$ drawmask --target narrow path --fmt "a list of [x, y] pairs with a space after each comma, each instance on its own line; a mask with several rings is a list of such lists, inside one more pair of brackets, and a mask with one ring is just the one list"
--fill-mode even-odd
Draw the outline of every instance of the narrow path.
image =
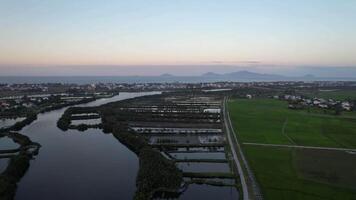
[[288, 118], [286, 118], [286, 120], [284, 122], [282, 129], [282, 134], [286, 136], [285, 137], [293, 144], [296, 145], [296, 144], [290, 136], [289, 138], [289, 135], [285, 132], [285, 128], [286, 128], [288, 122]]
[[176, 162], [180, 162], [195, 163], [228, 163], [228, 160], [226, 159], [172, 159]]
[[310, 146], [294, 145], [279, 144], [275, 144], [257, 143], [251, 143], [247, 142], [242, 144], [247, 145], [262, 146], [273, 147], [277, 147], [294, 148], [309, 149], [326, 150], [344, 151], [356, 151], [356, 149], [344, 148], [325, 147]]
[[230, 179], [235, 179], [235, 175], [233, 173], [217, 172], [183, 172], [183, 177], [196, 178], [213, 178]]
[[[230, 146], [234, 161], [237, 167], [237, 170], [240, 176], [241, 183], [243, 195], [243, 200], [251, 200], [249, 199], [261, 200], [264, 198], [263, 197], [256, 180], [253, 173], [248, 164], [247, 160], [246, 160], [236, 137], [235, 132], [232, 126], [231, 120], [227, 109], [227, 99], [225, 96], [224, 101], [223, 110], [224, 122], [227, 138]], [[238, 154], [241, 159], [242, 163], [242, 165], [240, 162], [238, 158]], [[247, 174], [245, 174], [243, 168], [242, 169], [243, 166], [246, 170]]]

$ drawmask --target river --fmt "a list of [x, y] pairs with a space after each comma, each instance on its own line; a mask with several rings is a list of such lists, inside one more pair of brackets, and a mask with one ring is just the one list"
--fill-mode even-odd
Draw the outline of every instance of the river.
[[[110, 134], [105, 134], [99, 129], [90, 129], [84, 132], [80, 132], [75, 130], [71, 130], [64, 132], [57, 128], [56, 124], [58, 119], [62, 115], [66, 108], [61, 109], [41, 114], [40, 113], [37, 120], [22, 129], [21, 133], [30, 137], [32, 141], [39, 142], [42, 146], [39, 154], [30, 164], [30, 168], [19, 184], [15, 199], [19, 200], [36, 199], [49, 199], [53, 200], [74, 199], [132, 199], [136, 189], [135, 184], [136, 175], [138, 170], [138, 159], [136, 155], [129, 150]], [[111, 102], [122, 100], [139, 96], [154, 94], [158, 94], [160, 92], [147, 92], [143, 93], [121, 93], [113, 98], [101, 99], [80, 106], [97, 106]]]

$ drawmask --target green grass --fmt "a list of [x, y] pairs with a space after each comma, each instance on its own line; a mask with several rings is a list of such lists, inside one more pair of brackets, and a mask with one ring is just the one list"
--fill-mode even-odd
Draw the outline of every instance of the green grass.
[[[234, 128], [238, 131], [240, 141], [245, 142], [267, 143], [274, 144], [294, 144], [312, 146], [333, 147], [356, 148], [356, 119], [354, 113], [345, 113], [339, 116], [314, 112], [309, 113], [305, 110], [299, 111], [288, 109], [287, 102], [270, 99], [254, 99], [252, 100], [240, 99], [238, 100], [233, 100], [229, 102], [229, 109]], [[282, 128], [286, 122], [284, 129]]]
[[[341, 199], [345, 200], [352, 199], [356, 199], [356, 192], [355, 188], [356, 182], [356, 172], [351, 170], [349, 171], [342, 171], [343, 167], [338, 167], [337, 164], [333, 166], [328, 165], [324, 166], [317, 163], [311, 163], [318, 157], [312, 156], [306, 152], [297, 152], [300, 151], [290, 148], [281, 148], [269, 147], [251, 146], [243, 145], [244, 151], [260, 185], [265, 198], [266, 199], [290, 200], [299, 199], [303, 200], [326, 199]], [[325, 181], [325, 178], [317, 174], [312, 174], [316, 171], [323, 172], [328, 171], [335, 177], [343, 177], [338, 182], [329, 181]], [[331, 162], [339, 162], [340, 166], [345, 166], [343, 158], [333, 157], [337, 160], [323, 160]], [[348, 169], [356, 165], [356, 156], [353, 156], [353, 165], [348, 160], [346, 164]], [[346, 172], [351, 177], [345, 184], [341, 182], [344, 181]], [[324, 156], [328, 154], [328, 152], [324, 152]], [[305, 161], [309, 161], [305, 167]], [[350, 183], [347, 187], [346, 183]], [[320, 150], [315, 151], [320, 153]]]
[[[292, 148], [262, 147], [262, 146], [242, 145], [243, 150], [254, 173], [260, 185], [265, 199], [284, 199], [288, 200], [301, 199], [356, 199], [356, 155], [338, 151], [314, 150], [304, 150]], [[245, 100], [239, 99], [230, 101], [228, 105], [232, 122], [240, 142], [248, 142], [278, 144], [293, 144], [315, 146], [356, 148], [356, 120], [353, 114], [345, 114], [338, 116], [311, 111], [310, 113], [302, 110], [289, 110], [287, 102], [269, 99], [259, 99]]]
[[205, 172], [207, 173], [199, 172], [183, 172], [183, 177], [196, 178], [213, 178], [232, 179], [236, 178], [236, 175], [232, 173], [218, 172]]
[[356, 188], [356, 167], [356, 155], [352, 153], [340, 151], [317, 150], [305, 149], [299, 149], [295, 151], [294, 158], [295, 165], [298, 172], [304, 178], [322, 183], [326, 183], [355, 190]]

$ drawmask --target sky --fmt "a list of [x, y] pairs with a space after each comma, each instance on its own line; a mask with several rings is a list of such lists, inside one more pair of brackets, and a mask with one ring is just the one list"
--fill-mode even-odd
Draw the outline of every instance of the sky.
[[0, 75], [153, 75], [163, 73], [174, 73], [183, 75], [197, 74], [209, 71], [220, 72], [228, 72], [240, 69], [265, 72], [291, 74], [295, 72], [305, 73], [316, 68], [332, 72], [335, 68], [355, 70], [356, 66], [356, 1], [352, 0], [193, 0], [63, 0], [0, 0]]

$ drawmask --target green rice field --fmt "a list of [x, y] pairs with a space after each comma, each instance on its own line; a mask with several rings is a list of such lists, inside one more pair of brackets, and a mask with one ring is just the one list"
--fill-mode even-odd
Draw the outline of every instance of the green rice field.
[[242, 147], [245, 155], [259, 183], [265, 199], [349, 199], [356, 199], [356, 153], [341, 151], [307, 149], [283, 147], [259, 146], [250, 145], [245, 143], [281, 144], [292, 145], [351, 148], [356, 148], [356, 119], [354, 113], [344, 113], [339, 116], [332, 115], [319, 112], [309, 112], [302, 110], [290, 110], [287, 103], [283, 101], [268, 99], [235, 99], [228, 102], [231, 119], [240, 143], [242, 143]]

